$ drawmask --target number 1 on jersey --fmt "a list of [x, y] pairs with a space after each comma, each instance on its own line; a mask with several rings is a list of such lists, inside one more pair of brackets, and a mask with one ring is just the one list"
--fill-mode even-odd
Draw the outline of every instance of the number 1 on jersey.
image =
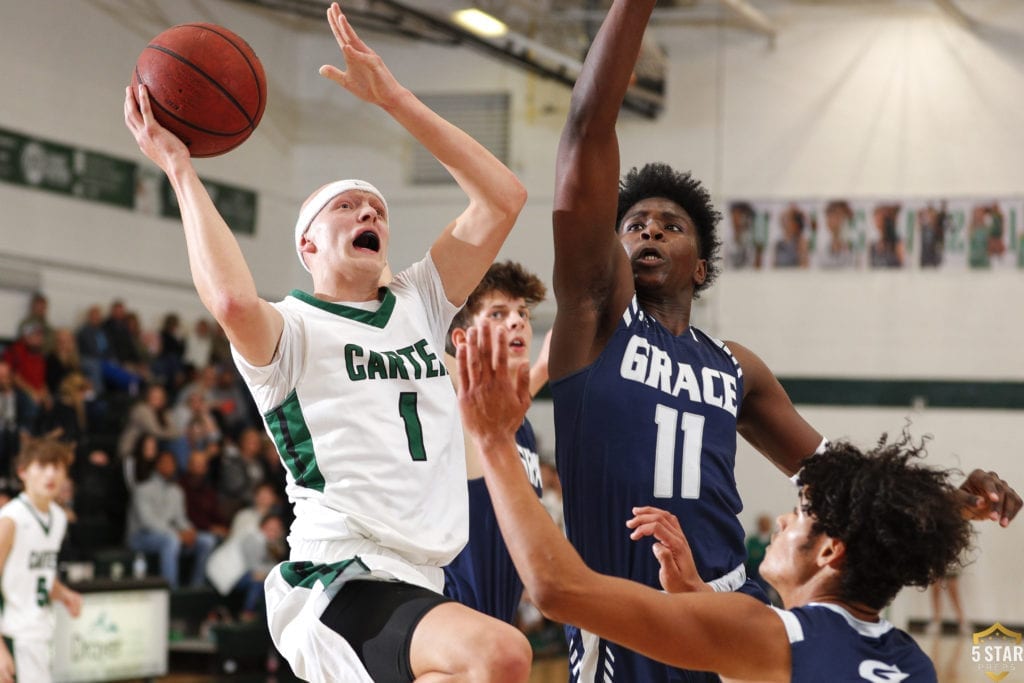
[[400, 396], [399, 411], [404, 423], [411, 457], [413, 461], [423, 461], [427, 460], [423, 437], [423, 428], [417, 410], [417, 394], [413, 392], [402, 392]]
[[684, 412], [680, 422], [678, 410], [658, 403], [656, 407], [654, 422], [657, 426], [653, 496], [657, 498], [669, 498], [673, 497], [676, 442], [676, 424], [683, 435], [682, 458], [682, 471], [680, 475], [681, 497], [685, 499], [698, 499], [700, 492], [700, 462], [703, 438], [704, 416]]

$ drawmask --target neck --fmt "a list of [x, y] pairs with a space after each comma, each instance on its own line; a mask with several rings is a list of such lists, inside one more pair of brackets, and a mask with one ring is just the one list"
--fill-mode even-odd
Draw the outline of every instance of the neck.
[[49, 506], [51, 499], [45, 495], [31, 492], [25, 490], [25, 495], [33, 506], [38, 510], [45, 513], [49, 512]]
[[371, 301], [377, 299], [380, 282], [380, 273], [363, 268], [357, 268], [350, 272], [333, 272], [320, 275], [314, 274], [314, 290], [313, 294], [316, 298], [329, 302], [350, 302]]
[[806, 605], [812, 603], [823, 603], [836, 605], [844, 609], [857, 619], [868, 622], [878, 622], [880, 618], [880, 611], [870, 607], [863, 603], [852, 601], [842, 598], [833, 590], [824, 590], [806, 584], [793, 590], [780, 593], [784, 606], [789, 609]]
[[646, 313], [652, 316], [663, 326], [675, 335], [679, 335], [689, 327], [691, 311], [692, 299], [688, 297], [675, 300], [659, 296], [654, 296], [637, 291], [637, 295], [640, 306]]

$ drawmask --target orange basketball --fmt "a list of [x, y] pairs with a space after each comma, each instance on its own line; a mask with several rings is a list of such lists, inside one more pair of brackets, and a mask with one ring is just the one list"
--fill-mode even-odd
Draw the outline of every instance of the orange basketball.
[[249, 45], [235, 33], [218, 25], [207, 23], [194, 23], [175, 26], [161, 33], [151, 40], [137, 60], [132, 78], [132, 86], [147, 85], [154, 115], [161, 124], [182, 139], [193, 157], [210, 157], [226, 153], [244, 142], [254, 131], [264, 112], [267, 96], [265, 72], [259, 60]]

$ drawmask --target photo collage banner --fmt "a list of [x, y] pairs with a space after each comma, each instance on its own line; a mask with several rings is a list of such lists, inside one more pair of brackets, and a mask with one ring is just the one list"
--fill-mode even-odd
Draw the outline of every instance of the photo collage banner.
[[1024, 213], [1024, 198], [1004, 199], [977, 199], [965, 198], [902, 200], [837, 198], [824, 200], [782, 201], [735, 200], [728, 202], [720, 230], [723, 243], [722, 256], [726, 269], [936, 269], [943, 268], [985, 270], [1024, 269], [1024, 230], [1020, 224]]

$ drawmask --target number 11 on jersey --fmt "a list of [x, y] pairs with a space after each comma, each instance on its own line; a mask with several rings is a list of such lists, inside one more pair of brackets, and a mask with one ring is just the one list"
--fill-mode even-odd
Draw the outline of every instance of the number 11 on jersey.
[[682, 470], [680, 474], [680, 496], [685, 499], [698, 499], [700, 493], [701, 457], [705, 416], [684, 412], [680, 421], [679, 410], [658, 403], [655, 413], [654, 421], [657, 426], [653, 496], [657, 498], [672, 498], [674, 491], [674, 477], [677, 430], [682, 433]]

